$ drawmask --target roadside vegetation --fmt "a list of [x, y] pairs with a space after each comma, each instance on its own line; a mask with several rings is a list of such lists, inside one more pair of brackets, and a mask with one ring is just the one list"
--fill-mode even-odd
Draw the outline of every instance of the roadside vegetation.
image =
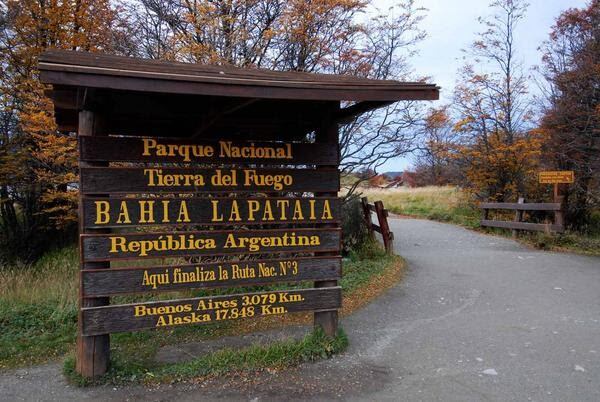
[[[467, 193], [455, 186], [427, 186], [425, 187], [409, 188], [405, 187], [392, 189], [366, 188], [359, 189], [371, 201], [382, 200], [386, 208], [394, 214], [415, 217], [456, 224], [488, 233], [511, 237], [511, 231], [507, 230], [491, 228], [480, 228], [479, 223], [481, 213], [475, 202], [470, 199]], [[591, 214], [591, 219], [585, 230], [581, 232], [568, 231], [562, 234], [550, 234], [531, 232], [520, 232], [518, 240], [534, 247], [547, 250], [562, 251], [568, 251], [596, 255], [600, 255], [600, 211], [596, 211]], [[507, 221], [513, 217], [506, 217]]]
[[[293, 340], [235, 351], [230, 350], [218, 351], [190, 362], [159, 366], [153, 359], [160, 347], [270, 329], [284, 325], [312, 324], [312, 313], [299, 313], [253, 320], [228, 321], [210, 325], [190, 326], [163, 330], [115, 334], [111, 336], [112, 359], [110, 372], [103, 378], [103, 382], [119, 383], [127, 381], [157, 381], [186, 378], [193, 375], [209, 375], [232, 369], [241, 370], [289, 366], [300, 362], [324, 358], [343, 350], [347, 342], [343, 332], [334, 338], [328, 338], [317, 332], [302, 340]], [[78, 272], [78, 250], [74, 247], [67, 247], [46, 254], [32, 266], [4, 267], [0, 273], [0, 369], [30, 365], [70, 355], [74, 348], [76, 336]], [[350, 252], [343, 262], [343, 276], [340, 283], [343, 289], [343, 314], [347, 314], [371, 300], [399, 280], [404, 264], [400, 258], [386, 255], [378, 244], [367, 241], [363, 246]], [[189, 291], [160, 295], [169, 298], [203, 296], [207, 291]], [[82, 382], [72, 372], [73, 361], [70, 357], [66, 362], [65, 372], [78, 383]], [[123, 297], [118, 302], [135, 301], [139, 296]], [[301, 283], [299, 287], [309, 287], [311, 283]]]
[[409, 188], [405, 187], [393, 189], [362, 189], [363, 194], [371, 201], [381, 200], [386, 208], [394, 214], [418, 217], [445, 222], [453, 223], [468, 227], [474, 228], [479, 226], [480, 213], [470, 201], [467, 195], [455, 186], [425, 186], [427, 187]]
[[[111, 367], [106, 375], [94, 380], [87, 379], [77, 374], [75, 370], [75, 360], [71, 356], [65, 361], [64, 372], [66, 376], [72, 383], [82, 386], [106, 383], [116, 384], [135, 383], [169, 383], [201, 377], [220, 375], [228, 372], [253, 371], [268, 369], [279, 369], [311, 361], [327, 358], [345, 350], [349, 341], [341, 328], [335, 337], [327, 337], [321, 329], [316, 329], [300, 340], [286, 340], [272, 343], [268, 345], [256, 345], [241, 349], [226, 348], [190, 361], [162, 365], [152, 364], [147, 361], [135, 361], [120, 353], [111, 363]], [[142, 336], [141, 343], [146, 344], [146, 340]]]

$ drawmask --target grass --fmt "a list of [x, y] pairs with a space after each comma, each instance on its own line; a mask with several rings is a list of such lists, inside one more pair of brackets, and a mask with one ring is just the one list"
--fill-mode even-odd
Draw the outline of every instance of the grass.
[[48, 253], [31, 267], [6, 267], [0, 271], [0, 368], [13, 367], [38, 363], [64, 354], [72, 348], [75, 338], [77, 315], [77, 275], [78, 263], [77, 250], [73, 247]]
[[519, 235], [519, 240], [540, 249], [552, 251], [568, 251], [591, 255], [600, 255], [600, 234], [584, 234], [569, 232], [550, 235], [543, 233], [535, 232], [537, 233], [524, 233]]
[[119, 384], [136, 382], [149, 383], [159, 383], [180, 381], [194, 378], [219, 375], [228, 372], [255, 371], [270, 368], [278, 369], [292, 366], [305, 362], [326, 358], [345, 350], [348, 344], [348, 339], [341, 329], [334, 338], [324, 335], [323, 330], [317, 329], [300, 340], [286, 340], [272, 343], [268, 345], [257, 345], [238, 350], [224, 349], [186, 362], [157, 365], [146, 364], [140, 365], [126, 359], [118, 358], [113, 360], [111, 367], [107, 374], [93, 381], [81, 377], [75, 371], [75, 362], [73, 357], [69, 357], [65, 362], [64, 373], [70, 381], [78, 385], [87, 385], [104, 383]]
[[351, 295], [359, 289], [367, 284], [373, 279], [385, 274], [386, 271], [399, 257], [387, 255], [381, 247], [373, 243], [368, 243], [357, 252], [351, 252], [348, 259], [343, 263], [343, 275], [340, 284], [343, 290], [346, 295]]
[[405, 215], [458, 224], [464, 226], [474, 228], [479, 226], [480, 213], [469, 201], [468, 197], [458, 187], [448, 186], [429, 186], [417, 188], [373, 189], [364, 189], [363, 194], [369, 198], [370, 202], [381, 200], [386, 208], [391, 212], [401, 215]]
[[[488, 228], [480, 228], [479, 223], [481, 213], [469, 199], [466, 193], [456, 187], [450, 186], [429, 186], [420, 188], [376, 189], [363, 189], [363, 194], [368, 197], [371, 202], [381, 200], [389, 211], [401, 215], [405, 215], [456, 224], [488, 233], [504, 236], [511, 236], [511, 230]], [[577, 233], [571, 232], [549, 235], [537, 232], [521, 232], [518, 238], [521, 242], [540, 249], [558, 251], [569, 251], [593, 255], [600, 255], [600, 213], [597, 214], [590, 226], [589, 233]], [[512, 219], [508, 214], [504, 214], [508, 217], [501, 219]]]
[[[0, 368], [9, 368], [41, 363], [66, 354], [74, 349], [77, 314], [77, 284], [78, 254], [75, 246], [49, 253], [31, 267], [5, 267], [0, 270]], [[178, 327], [164, 330], [113, 334], [111, 338], [111, 349], [115, 367], [128, 367], [128, 374], [137, 366], [140, 370], [153, 365], [154, 356], [161, 347], [172, 344], [195, 342], [222, 336], [241, 334], [276, 327], [287, 324], [309, 324], [313, 316], [304, 312], [282, 316], [265, 317], [255, 320], [225, 321], [208, 325]], [[369, 244], [343, 261], [343, 276], [339, 283], [343, 288], [344, 302], [343, 313], [349, 313], [379, 294], [398, 280], [402, 267], [402, 261], [397, 257], [387, 256], [377, 245]], [[163, 299], [206, 295], [206, 291], [186, 291], [188, 292], [163, 293], [159, 297]], [[116, 303], [140, 300], [141, 296], [121, 296], [112, 302]], [[270, 289], [290, 287], [285, 285], [274, 285]], [[120, 376], [113, 372], [111, 381]], [[307, 282], [298, 287], [310, 287]], [[236, 289], [240, 292], [248, 289]]]

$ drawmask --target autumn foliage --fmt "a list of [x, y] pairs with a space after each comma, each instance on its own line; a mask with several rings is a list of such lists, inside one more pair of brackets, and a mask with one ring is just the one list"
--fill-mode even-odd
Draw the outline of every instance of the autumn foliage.
[[527, 4], [519, 0], [498, 0], [490, 3], [490, 15], [479, 19], [483, 29], [465, 53], [469, 56], [460, 71], [451, 104], [430, 110], [423, 122], [421, 151], [415, 163], [420, 183], [425, 185], [452, 182], [469, 190], [477, 200], [514, 202], [521, 196], [530, 201], [551, 201], [553, 187], [538, 184], [537, 177], [540, 170], [574, 170], [576, 179], [572, 186], [563, 186], [562, 193], [566, 195], [567, 223], [572, 229], [586, 229], [590, 225], [592, 212], [600, 206], [599, 176], [600, 158], [600, 100], [598, 90], [600, 83], [600, 1], [591, 1], [586, 8], [566, 10], [558, 17], [548, 39], [542, 46], [543, 54], [541, 74], [546, 84], [543, 98], [535, 105], [529, 90], [525, 72], [521, 68], [516, 42], [522, 40], [515, 34], [527, 10]]
[[549, 40], [543, 46], [544, 55], [542, 72], [548, 84], [547, 91], [547, 102], [542, 120], [541, 129], [548, 139], [544, 145], [545, 165], [563, 170], [575, 170], [575, 183], [566, 190], [568, 201], [568, 221], [579, 227], [586, 227], [590, 221], [592, 211], [600, 207], [600, 1], [592, 0], [586, 8], [566, 10], [557, 20], [551, 32]]
[[[418, 80], [407, 63], [425, 34], [419, 26], [426, 13], [411, 0], [399, 0], [392, 9], [373, 13], [370, 0], [276, 0], [228, 1], [134, 0], [123, 2], [104, 0], [7, 0], [0, 3], [0, 241], [3, 259], [9, 254], [30, 261], [55, 242], [70, 240], [75, 232], [77, 189], [76, 143], [74, 133], [57, 132], [51, 105], [38, 78], [37, 57], [46, 49], [58, 48], [200, 63], [229, 64], [243, 67], [355, 75], [380, 79]], [[468, 49], [450, 104], [429, 109], [414, 102], [400, 102], [366, 114], [340, 128], [342, 173], [374, 172], [388, 160], [412, 152], [418, 153], [416, 182], [427, 184], [456, 183], [468, 189], [479, 200], [515, 201], [520, 195], [530, 199], [548, 197], [548, 191], [535, 183], [539, 169], [575, 169], [576, 185], [568, 190], [569, 221], [581, 228], [599, 203], [598, 183], [600, 110], [598, 93], [600, 42], [600, 2], [593, 0], [584, 8], [567, 10], [557, 19], [548, 41], [541, 47], [544, 54], [541, 72], [548, 85], [542, 112], [534, 106], [529, 92], [527, 72], [521, 69], [515, 41], [528, 39], [515, 36], [528, 8], [524, 0], [493, 0], [488, 15], [480, 19], [482, 30]]]
[[0, 211], [1, 239], [5, 250], [26, 260], [33, 259], [54, 241], [68, 240], [74, 232], [76, 217], [77, 193], [73, 185], [77, 180], [77, 161], [76, 140], [73, 135], [57, 132], [51, 102], [44, 94], [45, 87], [40, 83], [36, 66], [38, 55], [46, 49], [53, 48], [94, 51], [113, 51], [124, 43], [125, 34], [118, 19], [118, 10], [109, 1], [99, 0], [77, 1], [11, 0], [5, 3], [2, 12], [0, 43], [2, 110], [2, 125], [0, 135]]
[[[104, 0], [9, 0], [0, 3], [1, 122], [0, 133], [0, 242], [4, 258], [8, 254], [27, 260], [33, 259], [56, 241], [67, 240], [75, 233], [77, 188], [76, 145], [74, 133], [57, 133], [51, 103], [44, 93], [47, 88], [40, 84], [36, 68], [38, 55], [45, 50], [55, 48], [109, 53], [188, 62], [237, 65], [241, 67], [357, 75], [382, 79], [408, 79], [410, 71], [406, 59], [413, 51], [412, 46], [425, 36], [417, 25], [424, 16], [413, 0], [400, 0], [383, 13], [371, 9], [368, 18], [364, 18], [369, 0], [274, 0], [228, 1], [138, 0], [123, 2]], [[382, 161], [408, 151], [401, 128], [409, 125], [414, 104], [394, 105], [383, 109], [384, 118], [379, 118], [376, 111], [346, 127], [342, 141], [347, 169], [375, 166]]]

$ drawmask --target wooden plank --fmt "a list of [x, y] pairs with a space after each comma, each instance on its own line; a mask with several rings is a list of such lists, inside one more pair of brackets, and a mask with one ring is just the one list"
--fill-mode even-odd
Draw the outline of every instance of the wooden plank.
[[155, 193], [218, 192], [300, 192], [339, 191], [339, 174], [337, 169], [318, 170], [310, 169], [226, 169], [174, 168], [118, 168], [81, 168], [80, 179], [81, 191], [85, 194], [110, 193]]
[[338, 165], [338, 147], [328, 144], [266, 142], [228, 141], [155, 138], [125, 137], [82, 137], [79, 143], [81, 160], [94, 161], [116, 161], [182, 163], [210, 163], [229, 164], [234, 163], [278, 165]]
[[251, 225], [260, 224], [315, 223], [328, 222], [335, 223], [340, 221], [340, 199], [332, 197], [300, 198], [267, 198], [263, 197], [235, 198], [216, 197], [210, 198], [186, 197], [158, 197], [154, 198], [144, 197], [110, 197], [95, 198], [85, 197], [82, 201], [82, 222], [86, 228], [103, 227], [110, 227], [188, 225], [210, 224], [215, 225], [238, 224], [242, 222]]
[[487, 220], [481, 220], [480, 223], [481, 226], [494, 227], [508, 229], [514, 229], [536, 231], [545, 231], [549, 227], [551, 231], [559, 232], [563, 232], [565, 228], [560, 225], [550, 224], [531, 223], [523, 222], [505, 221]]
[[222, 296], [218, 296], [110, 306], [95, 308], [86, 308], [82, 310], [83, 326], [83, 333], [87, 336], [111, 333], [161, 328], [193, 324], [205, 324], [243, 318], [255, 318], [271, 315], [281, 315], [292, 312], [334, 310], [341, 307], [341, 287], [329, 288], [276, 291]]
[[308, 229], [300, 229], [255, 230], [237, 230], [142, 233], [131, 233], [104, 235], [81, 235], [81, 250], [84, 261], [101, 261], [122, 259], [194, 256], [270, 253], [291, 252], [315, 252], [320, 251], [339, 252], [341, 238], [340, 229], [336, 228]]
[[381, 234], [383, 233], [381, 228], [380, 226], [376, 224], [372, 224], [372, 226], [373, 230]]
[[284, 259], [268, 259], [236, 261], [229, 261], [163, 266], [145, 267], [135, 267], [87, 270], [82, 271], [82, 287], [83, 297], [104, 296], [131, 293], [172, 291], [187, 289], [206, 289], [222, 287], [253, 286], [285, 282], [298, 282], [312, 280], [333, 280], [341, 278], [341, 257], [292, 257]]
[[555, 211], [561, 209], [561, 203], [496, 203], [480, 203], [479, 208], [482, 209], [498, 209], [513, 210], [536, 211]]

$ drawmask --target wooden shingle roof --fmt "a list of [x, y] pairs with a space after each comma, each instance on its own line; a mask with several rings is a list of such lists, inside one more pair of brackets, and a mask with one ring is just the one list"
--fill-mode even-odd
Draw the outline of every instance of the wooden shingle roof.
[[42, 82], [57, 86], [95, 88], [145, 92], [269, 99], [336, 101], [355, 101], [392, 102], [402, 100], [435, 100], [439, 98], [439, 89], [436, 85], [416, 82], [402, 82], [391, 80], [375, 80], [357, 77], [297, 72], [286, 72], [257, 69], [248, 69], [229, 66], [215, 66], [152, 60], [93, 53], [55, 50], [43, 53], [39, 59], [39, 66]]

